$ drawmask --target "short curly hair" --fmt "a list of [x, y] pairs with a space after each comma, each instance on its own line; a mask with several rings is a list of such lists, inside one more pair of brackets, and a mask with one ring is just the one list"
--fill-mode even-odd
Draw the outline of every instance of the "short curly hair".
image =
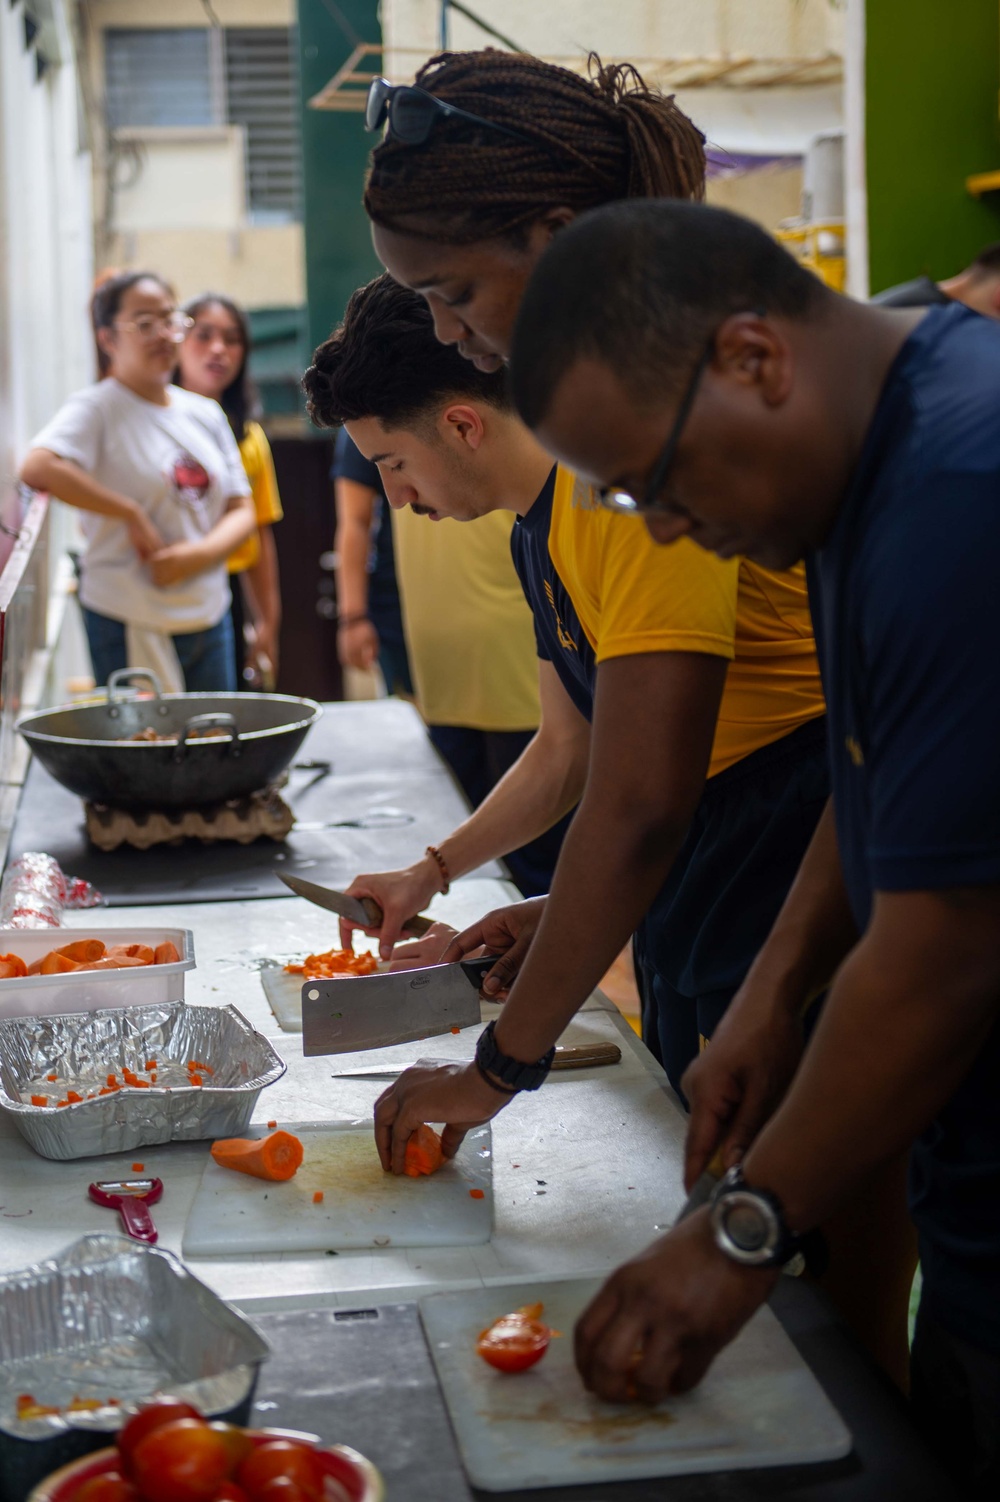
[[318, 427], [336, 427], [353, 420], [376, 416], [387, 429], [417, 426], [449, 399], [466, 398], [504, 409], [511, 407], [505, 372], [487, 373], [480, 371], [453, 346], [440, 343], [435, 334], [432, 315], [424, 299], [395, 282], [387, 273], [351, 294], [341, 326], [314, 352], [313, 362], [302, 378], [309, 414]]

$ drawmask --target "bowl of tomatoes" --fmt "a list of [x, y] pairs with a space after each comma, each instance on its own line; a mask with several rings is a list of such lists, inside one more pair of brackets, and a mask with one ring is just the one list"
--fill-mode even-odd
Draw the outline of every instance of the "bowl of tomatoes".
[[366, 1458], [347, 1446], [323, 1447], [314, 1436], [281, 1430], [252, 1430], [219, 1421], [206, 1422], [192, 1406], [174, 1399], [160, 1399], [140, 1409], [119, 1431], [116, 1445], [90, 1454], [54, 1472], [31, 1491], [28, 1502], [384, 1502], [384, 1488], [379, 1472]]

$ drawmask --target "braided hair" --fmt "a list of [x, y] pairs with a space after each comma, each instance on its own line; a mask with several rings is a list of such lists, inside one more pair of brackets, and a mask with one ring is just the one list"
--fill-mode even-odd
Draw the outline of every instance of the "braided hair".
[[416, 75], [416, 85], [457, 107], [522, 133], [521, 140], [453, 117], [436, 121], [426, 142], [414, 147], [388, 136], [374, 149], [363, 201], [370, 219], [383, 227], [451, 244], [467, 244], [494, 237], [520, 238], [530, 223], [555, 206], [567, 205], [578, 213], [617, 199], [649, 197], [702, 198], [704, 186], [704, 137], [672, 99], [648, 87], [632, 64], [603, 65], [592, 52], [587, 78], [532, 56], [489, 49], [466, 53], [442, 53], [430, 59]]

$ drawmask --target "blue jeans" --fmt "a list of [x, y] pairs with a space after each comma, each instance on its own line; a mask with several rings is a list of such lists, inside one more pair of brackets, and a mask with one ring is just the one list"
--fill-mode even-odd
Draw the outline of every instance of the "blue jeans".
[[[237, 688], [231, 614], [227, 612], [216, 625], [206, 630], [172, 635], [171, 639], [178, 656], [187, 692], [235, 692]], [[83, 616], [96, 683], [103, 686], [112, 672], [127, 666], [126, 624], [82, 607]]]

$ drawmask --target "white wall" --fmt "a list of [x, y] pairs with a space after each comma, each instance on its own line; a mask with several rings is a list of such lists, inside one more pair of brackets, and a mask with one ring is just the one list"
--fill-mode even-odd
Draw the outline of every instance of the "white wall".
[[0, 6], [0, 323], [0, 453], [8, 482], [27, 442], [69, 392], [92, 380], [92, 355], [86, 317], [92, 274], [90, 206], [90, 159], [82, 141], [72, 38], [67, 27], [65, 0], [54, 4], [62, 63], [36, 82], [34, 54], [24, 48], [23, 7]]

